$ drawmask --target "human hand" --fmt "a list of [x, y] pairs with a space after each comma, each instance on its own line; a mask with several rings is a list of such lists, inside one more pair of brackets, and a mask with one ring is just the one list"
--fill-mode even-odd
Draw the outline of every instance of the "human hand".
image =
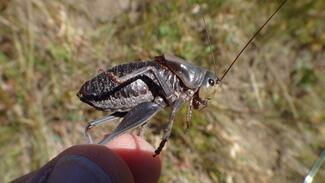
[[47, 183], [63, 182], [68, 183], [76, 182], [83, 183], [90, 183], [94, 182], [99, 183], [155, 183], [159, 180], [161, 169], [161, 162], [159, 156], [154, 158], [152, 157], [154, 149], [150, 144], [138, 136], [134, 135], [125, 134], [113, 140], [105, 146], [94, 144], [88, 144], [72, 146], [61, 153], [40, 169], [17, 179], [12, 182], [17, 183], [34, 183], [38, 182]]

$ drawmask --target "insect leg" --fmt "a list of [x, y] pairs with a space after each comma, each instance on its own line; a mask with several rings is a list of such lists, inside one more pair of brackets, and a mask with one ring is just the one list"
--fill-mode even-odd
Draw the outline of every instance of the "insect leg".
[[182, 94], [179, 99], [174, 103], [172, 111], [169, 117], [169, 120], [167, 126], [164, 130], [164, 135], [161, 142], [160, 142], [159, 146], [155, 151], [154, 157], [158, 155], [162, 150], [165, 145], [165, 144], [170, 136], [172, 129], [173, 123], [176, 116], [177, 111], [178, 112], [185, 100], [184, 100], [185, 98]]
[[146, 131], [146, 125], [145, 127], [146, 123], [143, 123], [140, 127], [138, 132], [137, 135], [138, 136], [142, 137], [144, 134], [145, 129]]
[[87, 126], [85, 128], [85, 132], [84, 130], [85, 135], [88, 139], [89, 144], [90, 143], [94, 143], [93, 142], [90, 132], [89, 132], [91, 128], [92, 128], [96, 126], [101, 125], [108, 122], [112, 121], [118, 118], [120, 118], [126, 115], [126, 112], [116, 112], [114, 113], [109, 115], [104, 117], [104, 118], [99, 119], [89, 122]]
[[114, 138], [124, 133], [128, 130], [132, 129], [142, 124], [143, 124], [157, 113], [157, 112], [164, 106], [153, 102], [145, 102], [140, 104], [139, 104], [127, 113], [121, 122], [116, 128], [109, 136], [104, 138], [103, 140], [98, 143], [101, 144], [105, 144], [107, 143]]
[[193, 108], [193, 97], [192, 97], [189, 102], [189, 106], [187, 114], [186, 123], [186, 128], [189, 129], [191, 125], [192, 112]]
[[109, 73], [110, 76], [120, 84], [125, 82], [136, 77], [144, 74], [148, 72], [152, 72], [155, 77], [159, 83], [168, 101], [171, 102], [173, 101], [173, 95], [174, 97], [173, 91], [160, 74], [155, 67], [151, 66], [146, 67], [142, 68], [141, 68], [131, 73], [126, 75], [119, 78], [115, 76], [111, 73]]

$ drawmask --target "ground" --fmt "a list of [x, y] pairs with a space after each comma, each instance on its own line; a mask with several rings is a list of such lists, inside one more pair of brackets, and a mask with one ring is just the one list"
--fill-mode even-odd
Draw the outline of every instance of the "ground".
[[[101, 0], [87, 1], [81, 0], [53, 1], [29, 0], [24, 1], [12, 0], [2, 0], [0, 4], [0, 143], [0, 182], [7, 182], [21, 175], [39, 167], [67, 147], [86, 142], [82, 131], [88, 121], [104, 116], [106, 113], [100, 112], [79, 101], [75, 94], [84, 82], [97, 74], [100, 69], [107, 69], [115, 65], [140, 59], [149, 59], [164, 53], [173, 53], [182, 57], [197, 65], [208, 68], [221, 75], [247, 41], [276, 8], [281, 1], [235, 0], [225, 1], [221, 0], [209, 1], [198, 0], [164, 1], [134, 0]], [[219, 92], [204, 111], [194, 111], [191, 129], [184, 129], [187, 107], [186, 105], [179, 114], [171, 138], [162, 154], [163, 160], [162, 176], [160, 182], [222, 182], [226, 183], [257, 182], [301, 182], [324, 146], [325, 128], [325, 27], [323, 23], [325, 2], [321, 0], [288, 2], [243, 54], [238, 62], [225, 78]], [[157, 148], [169, 113], [169, 108], [152, 118], [144, 137]], [[112, 130], [116, 124], [112, 124], [97, 130], [106, 133]], [[325, 170], [321, 169], [315, 182], [321, 182], [325, 177]], [[210, 48], [207, 33], [211, 36]], [[215, 63], [212, 58], [212, 52], [215, 56]], [[205, 25], [202, 16], [206, 21]]]

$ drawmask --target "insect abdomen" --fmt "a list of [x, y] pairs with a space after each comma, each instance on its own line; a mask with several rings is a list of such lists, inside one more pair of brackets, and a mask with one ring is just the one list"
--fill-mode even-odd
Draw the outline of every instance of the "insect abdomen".
[[[131, 109], [135, 106], [141, 103], [146, 102], [153, 101], [155, 97], [159, 95], [163, 98], [164, 96], [160, 85], [152, 72], [148, 72], [142, 75], [137, 76], [131, 79], [124, 83], [120, 83], [115, 79], [122, 77], [131, 73], [141, 68], [150, 66], [155, 68], [160, 74], [170, 87], [175, 91], [181, 91], [180, 81], [175, 74], [168, 69], [160, 66], [157, 62], [151, 61], [147, 62], [139, 62], [120, 65], [100, 74], [91, 80], [88, 81], [84, 84], [79, 92], [83, 97], [79, 96], [81, 100], [91, 105], [100, 110], [121, 111], [127, 111]], [[113, 74], [116, 78], [112, 77]]]
[[[108, 97], [106, 105], [109, 104], [109, 109], [115, 111], [125, 111], [129, 110], [139, 104], [144, 102], [148, 102], [153, 101], [156, 96], [160, 96], [164, 98], [161, 87], [158, 82], [153, 73], [147, 72], [146, 74], [136, 77], [125, 83], [121, 85], [116, 86], [113, 93]], [[136, 67], [128, 65], [122, 65], [109, 70], [120, 77], [124, 75], [120, 73], [131, 73], [134, 68], [138, 69], [141, 67], [154, 66], [163, 78], [167, 83], [174, 91], [178, 91], [181, 89], [180, 82], [176, 75], [169, 70], [160, 66], [157, 62], [139, 62]]]
[[137, 105], [144, 102], [153, 101], [154, 97], [147, 84], [140, 79], [137, 79], [137, 80], [119, 89], [107, 96], [104, 100], [100, 101], [100, 105], [94, 106], [103, 109], [101, 110], [122, 111], [127, 111], [131, 109]]

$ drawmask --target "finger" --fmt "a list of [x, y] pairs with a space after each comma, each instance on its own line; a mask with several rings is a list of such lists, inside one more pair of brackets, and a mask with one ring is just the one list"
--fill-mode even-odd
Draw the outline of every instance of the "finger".
[[135, 135], [126, 134], [116, 138], [108, 143], [107, 146], [115, 152], [126, 162], [134, 177], [135, 183], [157, 183], [159, 179], [161, 172], [161, 161], [159, 156], [155, 158], [152, 156], [154, 152], [154, 148], [146, 141], [140, 137]]
[[[115, 153], [109, 149], [103, 146], [99, 145], [88, 145], [79, 145], [71, 147], [59, 154], [59, 155], [33, 174], [33, 176], [26, 179], [18, 179], [16, 181], [21, 183], [24, 182], [34, 183], [42, 181], [43, 182], [61, 182], [72, 183], [76, 182], [83, 183], [102, 183], [106, 182], [119, 183], [134, 183], [133, 176], [127, 164]], [[22, 181], [17, 181], [19, 180], [24, 180]]]

